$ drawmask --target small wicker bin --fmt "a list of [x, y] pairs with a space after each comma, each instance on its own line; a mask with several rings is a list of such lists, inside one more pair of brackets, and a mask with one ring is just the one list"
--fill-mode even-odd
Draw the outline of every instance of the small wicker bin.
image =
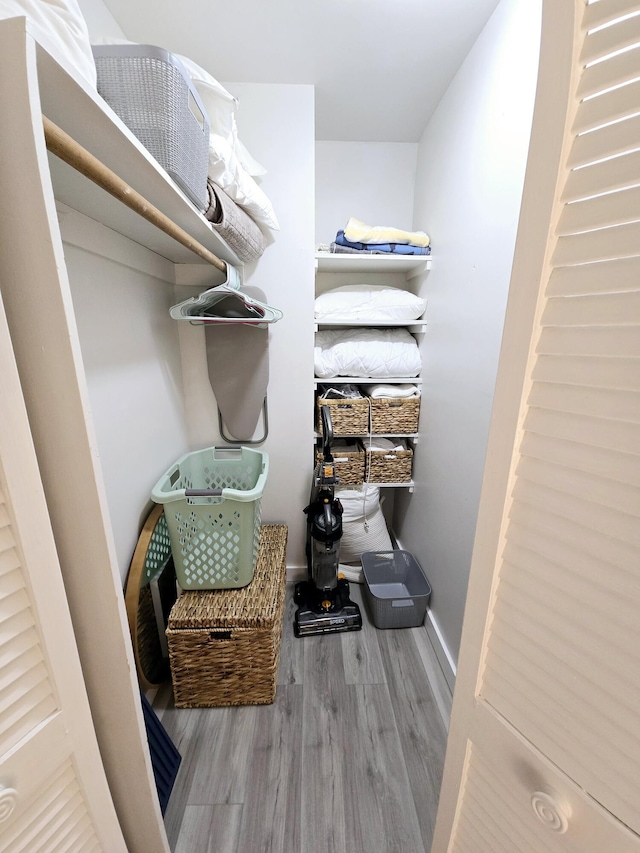
[[183, 593], [172, 608], [166, 632], [168, 643], [175, 707], [186, 708], [270, 704], [274, 701], [282, 636], [285, 596], [287, 526], [283, 525], [262, 525], [257, 565], [252, 582], [246, 587], [238, 589], [191, 591]]
[[370, 450], [365, 448], [366, 459], [365, 464], [365, 481], [371, 483], [402, 483], [411, 481], [412, 471], [413, 450], [409, 448], [402, 450]]
[[366, 435], [369, 430], [369, 400], [365, 398], [344, 398], [336, 399], [317, 397], [317, 431], [322, 435], [322, 424], [320, 414], [320, 406], [325, 405], [329, 407], [334, 436], [353, 436]]
[[[339, 441], [334, 441], [331, 450], [334, 461], [335, 469], [341, 486], [362, 484], [364, 480], [365, 464], [365, 456], [364, 449], [360, 441], [348, 445]], [[322, 461], [323, 455], [320, 451], [316, 451], [316, 464]], [[346, 449], [355, 446], [356, 450]]]
[[410, 434], [418, 432], [418, 426], [420, 407], [420, 397], [410, 398], [370, 398], [371, 408], [371, 430], [373, 434]]

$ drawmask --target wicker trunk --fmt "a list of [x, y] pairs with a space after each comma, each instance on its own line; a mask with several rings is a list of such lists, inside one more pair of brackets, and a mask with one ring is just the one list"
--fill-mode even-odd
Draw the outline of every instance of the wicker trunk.
[[262, 525], [257, 564], [252, 582], [242, 589], [209, 590], [184, 592], [173, 607], [168, 622], [167, 635], [175, 703], [175, 707], [188, 708], [239, 705], [269, 704], [274, 701], [282, 635], [285, 593], [287, 527], [283, 525]]

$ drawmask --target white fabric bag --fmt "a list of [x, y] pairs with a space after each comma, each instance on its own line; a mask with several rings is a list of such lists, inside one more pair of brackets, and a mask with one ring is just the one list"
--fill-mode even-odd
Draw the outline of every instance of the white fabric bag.
[[340, 499], [343, 507], [343, 533], [340, 545], [340, 562], [339, 571], [343, 573], [347, 580], [363, 583], [362, 566], [348, 566], [342, 564], [360, 561], [361, 554], [365, 551], [387, 551], [393, 548], [381, 507], [379, 487], [367, 484], [361, 486], [335, 489], [335, 496]]

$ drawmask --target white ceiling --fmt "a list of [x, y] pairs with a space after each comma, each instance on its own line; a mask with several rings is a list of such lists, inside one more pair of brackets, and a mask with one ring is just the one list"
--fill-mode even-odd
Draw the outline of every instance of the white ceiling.
[[129, 40], [158, 45], [191, 58], [223, 82], [312, 83], [316, 88], [316, 136], [317, 140], [417, 142], [430, 116], [499, 0], [107, 0], [107, 5]]

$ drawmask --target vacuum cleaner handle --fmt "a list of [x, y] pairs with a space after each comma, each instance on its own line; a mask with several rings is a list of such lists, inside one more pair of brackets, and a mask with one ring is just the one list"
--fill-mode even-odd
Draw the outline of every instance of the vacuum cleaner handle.
[[334, 516], [333, 516], [331, 503], [329, 501], [325, 501], [324, 505], [324, 509], [325, 529], [328, 532], [332, 530], [334, 521]]
[[333, 430], [330, 410], [329, 406], [323, 405], [320, 408], [322, 424], [323, 440], [323, 460], [326, 462], [333, 462], [333, 458], [330, 450], [333, 439]]

